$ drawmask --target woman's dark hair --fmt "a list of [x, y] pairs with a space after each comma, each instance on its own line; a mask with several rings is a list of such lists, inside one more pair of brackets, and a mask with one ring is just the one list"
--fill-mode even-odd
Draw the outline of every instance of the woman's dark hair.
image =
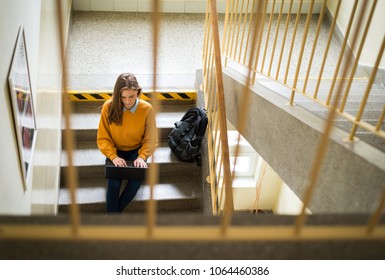
[[128, 89], [133, 89], [138, 91], [138, 97], [140, 96], [142, 89], [138, 83], [136, 77], [131, 73], [124, 73], [120, 74], [116, 81], [112, 97], [112, 100], [109, 107], [108, 114], [108, 121], [111, 123], [115, 123], [121, 125], [122, 121], [123, 111], [123, 104], [121, 101], [121, 94], [123, 90]]

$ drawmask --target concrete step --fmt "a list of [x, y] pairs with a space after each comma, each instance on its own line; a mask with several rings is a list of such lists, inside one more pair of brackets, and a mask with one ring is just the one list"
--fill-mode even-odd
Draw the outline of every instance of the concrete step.
[[[358, 110], [359, 107], [366, 89], [367, 81], [365, 80], [360, 80], [354, 82], [349, 92], [349, 96], [344, 110]], [[367, 103], [365, 111], [380, 110], [382, 111], [385, 103], [385, 89], [383, 84], [373, 84]], [[312, 101], [309, 97], [312, 97], [314, 90], [314, 83], [310, 83], [307, 89], [308, 97], [301, 94], [297, 93], [294, 98], [294, 103], [298, 105], [306, 108], [310, 111], [314, 110], [316, 111], [321, 110], [325, 110], [325, 107], [317, 103]], [[291, 90], [272, 81], [262, 80], [261, 83], [262, 84], [278, 93], [289, 100], [291, 95]], [[329, 93], [330, 81], [322, 81], [317, 97], [320, 102], [325, 102]], [[331, 99], [331, 104], [333, 104], [333, 95]]]
[[[360, 140], [376, 148], [383, 152], [385, 152], [385, 139], [382, 138], [378, 136], [371, 132], [369, 132], [363, 128], [359, 127], [358, 127], [356, 131], [355, 137], [356, 137]], [[340, 118], [335, 120], [335, 126], [345, 131], [350, 134], [351, 130], [353, 126], [352, 122], [349, 121], [345, 119]], [[376, 126], [377, 122], [377, 120], [366, 120], [364, 121], [374, 126]], [[385, 129], [385, 124], [383, 124], [381, 129]]]
[[[90, 105], [86, 103], [93, 103], [95, 102], [76, 102], [79, 103], [84, 103], [83, 108], [84, 112], [73, 113], [71, 117], [71, 127], [75, 135], [76, 142], [78, 143], [81, 141], [96, 141], [97, 130], [99, 122], [100, 115], [100, 111], [94, 103]], [[175, 122], [180, 120], [189, 108], [191, 108], [194, 106], [186, 105], [176, 105], [178, 106], [167, 105], [162, 108], [162, 112], [159, 112], [156, 117], [157, 125], [159, 132], [158, 138], [162, 140], [166, 139], [171, 130], [174, 126]]]
[[[93, 147], [93, 148], [82, 149], [78, 149], [74, 151], [73, 156], [73, 164], [76, 168], [78, 172], [79, 176], [92, 177], [100, 177], [105, 171], [105, 156], [100, 152], [98, 148]], [[168, 144], [163, 142], [164, 143], [160, 143], [153, 156], [148, 159], [149, 165], [152, 161], [152, 157], [160, 166], [160, 172], [167, 174], [174, 172], [174, 173], [185, 172], [189, 170], [194, 170], [198, 168], [194, 163], [183, 162], [178, 159], [172, 152], [168, 146]], [[62, 175], [61, 177], [64, 178], [68, 164], [67, 154], [64, 151], [62, 155], [61, 171]]]
[[[377, 110], [373, 110], [367, 109], [369, 110], [365, 110], [361, 120], [366, 120], [366, 119], [370, 120], [374, 119], [378, 119], [381, 113], [381, 111]], [[324, 109], [319, 109], [317, 106], [317, 109], [310, 109], [303, 107], [318, 116], [322, 118], [322, 119], [326, 119], [329, 113], [330, 112]], [[348, 109], [344, 111], [344, 112], [349, 114], [355, 117], [357, 113], [357, 110], [349, 109]], [[345, 118], [337, 114], [336, 116], [336, 120]]]
[[[176, 161], [165, 164], [159, 164], [159, 178], [165, 177], [169, 177], [178, 176], [186, 174], [194, 174], [199, 171], [199, 167], [195, 163], [191, 163]], [[82, 180], [84, 178], [96, 178], [100, 180], [104, 180], [105, 176], [105, 164], [101, 165], [85, 166], [76, 166], [76, 171], [78, 175], [79, 180]], [[67, 167], [61, 167], [61, 177], [60, 184], [62, 188], [66, 188], [66, 177]]]
[[[373, 94], [368, 97], [367, 104], [374, 103], [380, 103], [384, 104], [385, 102], [385, 97], [384, 93], [380, 94]], [[314, 101], [311, 99], [314, 95], [309, 95], [305, 96], [301, 94], [296, 94], [294, 99], [294, 103], [298, 104], [305, 103], [311, 103]], [[360, 104], [363, 98], [362, 94], [358, 95], [349, 95], [348, 99], [347, 100], [348, 103], [352, 102]], [[325, 102], [327, 98], [327, 95], [318, 95], [317, 98], [320, 102]], [[331, 104], [333, 104], [333, 100], [331, 100]]]
[[[349, 91], [349, 96], [363, 96], [367, 88], [367, 82], [363, 83], [353, 83]], [[319, 87], [317, 94], [317, 96], [324, 96], [324, 97], [329, 95], [331, 86], [331, 83], [328, 83], [322, 82]], [[373, 84], [370, 90], [370, 95], [380, 95], [383, 93], [384, 89], [383, 85], [379, 84]], [[316, 84], [314, 83], [315, 84], [309, 83], [305, 91], [309, 94], [314, 94], [316, 88]], [[340, 86], [337, 82], [334, 87], [333, 94], [335, 94], [339, 88]], [[343, 84], [342, 87], [342, 95], [343, 93], [344, 95], [346, 88]], [[297, 88], [302, 90], [304, 88], [298, 87]]]
[[360, 131], [356, 133], [356, 137], [360, 139], [360, 140], [369, 144], [374, 147], [383, 152], [385, 152], [385, 139], [381, 138], [370, 132]]
[[[376, 126], [378, 119], [381, 114], [384, 104], [385, 103], [369, 103], [365, 109], [361, 118], [361, 121], [366, 122], [374, 126]], [[313, 113], [321, 118], [326, 120], [329, 114], [329, 111], [321, 105], [314, 103], [309, 102], [305, 103], [295, 103], [299, 106]], [[335, 126], [345, 131], [350, 132], [353, 125], [353, 123], [341, 115], [337, 114], [334, 121]], [[358, 108], [359, 104], [355, 104], [354, 102], [349, 102], [346, 107], [344, 111], [354, 117], [358, 114]], [[357, 132], [369, 132], [363, 128], [358, 127]], [[382, 129], [385, 129], [385, 122], [382, 126]], [[357, 108], [353, 108], [353, 106], [357, 106]]]
[[[105, 160], [105, 156], [102, 154], [98, 148], [94, 147], [95, 148], [82, 149], [78, 149], [73, 152], [73, 166], [91, 166], [104, 165]], [[154, 153], [155, 154], [148, 159], [149, 164], [151, 162], [153, 157], [156, 163], [163, 164], [168, 163], [179, 162], [179, 161], [168, 146], [168, 143], [162, 142], [157, 148]], [[62, 167], [67, 167], [68, 165], [67, 153], [63, 152], [61, 164]], [[85, 143], [90, 143], [89, 141]]]
[[[201, 208], [202, 191], [200, 187], [198, 174], [186, 174], [182, 175], [161, 177], [158, 184], [154, 187], [154, 199], [157, 203], [158, 211], [199, 211]], [[100, 178], [81, 178], [79, 181], [79, 186], [77, 190], [77, 201], [82, 212], [97, 213], [106, 213], [106, 207], [105, 202], [107, 181]], [[131, 212], [144, 211], [146, 202], [150, 199], [150, 185], [143, 183], [137, 194], [125, 211]], [[59, 212], [63, 213], [68, 212], [71, 203], [69, 190], [61, 187], [59, 195]]]
[[[355, 136], [362, 141], [380, 150], [381, 151], [385, 152], [385, 139], [382, 138], [373, 133], [366, 130], [364, 128], [358, 127]], [[353, 125], [353, 123], [339, 115], [337, 115], [334, 121], [335, 126], [349, 133], [350, 133]], [[381, 112], [377, 111], [369, 111], [369, 113], [365, 113], [361, 119], [361, 120], [370, 124], [376, 127], [377, 119], [373, 119], [373, 117], [378, 117]], [[326, 119], [328, 112], [324, 111], [311, 111], [322, 118]], [[382, 124], [382, 129], [385, 129], [385, 123]]]
[[[362, 95], [366, 89], [369, 81], [365, 78], [355, 78], [351, 86], [350, 90], [350, 94], [357, 94]], [[329, 94], [331, 86], [333, 81], [332, 78], [323, 78], [318, 86], [318, 94], [325, 95]], [[317, 86], [318, 81], [315, 76], [314, 78], [309, 78], [307, 83], [306, 92], [310, 93], [314, 92]], [[270, 88], [277, 87], [277, 84], [272, 80], [268, 78], [260, 76], [258, 80], [260, 83], [265, 85]], [[371, 86], [371, 94], [376, 93], [382, 93], [385, 87], [384, 84], [376, 83]], [[343, 90], [346, 89], [347, 80], [337, 79], [334, 86], [334, 91], [342, 87]], [[296, 88], [302, 91], [304, 83], [304, 79], [299, 78], [297, 82], [297, 86]], [[292, 86], [294, 84], [294, 80], [289, 78], [286, 83], [288, 86]], [[280, 80], [283, 81], [283, 78]]]
[[[75, 144], [78, 149], [84, 145], [80, 143], [82, 142], [94, 142], [96, 147], [97, 131], [97, 129], [91, 128], [85, 128], [81, 129], [77, 129], [73, 131], [75, 140], [76, 142]], [[157, 126], [158, 128], [158, 141], [166, 141], [167, 137], [171, 131], [174, 127], [174, 125], [166, 125], [162, 126], [163, 125], [158, 122]], [[64, 144], [63, 142], [63, 146], [64, 148]], [[178, 120], [180, 119], [175, 119]]]
[[[384, 100], [376, 102], [368, 102], [365, 106], [365, 111], [377, 111], [382, 112], [385, 102], [385, 97]], [[326, 110], [323, 106], [321, 107], [320, 108], [321, 105], [310, 100], [304, 100], [304, 101], [295, 99], [295, 104], [302, 106], [311, 110], [314, 109], [323, 108]], [[349, 99], [344, 108], [344, 111], [358, 111], [361, 105], [361, 101], [351, 101]], [[330, 102], [330, 106], [333, 106], [334, 102]]]
[[[342, 130], [350, 132], [351, 129], [353, 125], [353, 123], [345, 119], [342, 119], [340, 118], [335, 120], [335, 126], [341, 128]], [[365, 119], [365, 122], [371, 125], [376, 126], [378, 120], [374, 119]], [[366, 130], [360, 127], [358, 127], [357, 130], [359, 132], [367, 132]], [[385, 123], [383, 123], [382, 128], [383, 129], [385, 130]]]

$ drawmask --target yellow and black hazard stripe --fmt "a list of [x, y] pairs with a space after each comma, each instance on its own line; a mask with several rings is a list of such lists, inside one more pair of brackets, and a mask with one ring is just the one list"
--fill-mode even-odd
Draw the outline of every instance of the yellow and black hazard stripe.
[[106, 91], [67, 91], [67, 93], [72, 101], [104, 101], [108, 99], [112, 96], [112, 92]]
[[155, 92], [157, 93], [151, 92], [143, 92], [141, 96], [142, 100], [150, 100], [154, 98], [154, 94], [158, 99], [163, 101], [166, 100], [186, 101], [191, 100], [195, 100], [196, 98], [196, 92]]
[[[165, 101], [188, 101], [196, 99], [196, 91], [182, 91], [180, 92], [143, 92], [140, 99], [147, 100], [151, 100], [154, 96], [160, 100]], [[81, 91], [71, 90], [66, 92], [72, 101], [104, 101], [108, 99], [112, 96], [112, 91]]]

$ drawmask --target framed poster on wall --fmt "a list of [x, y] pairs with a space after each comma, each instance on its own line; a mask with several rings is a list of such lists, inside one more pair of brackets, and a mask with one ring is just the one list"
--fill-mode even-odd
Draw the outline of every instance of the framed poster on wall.
[[18, 149], [19, 160], [24, 183], [24, 190], [26, 190], [30, 171], [30, 165], [34, 148], [36, 132], [36, 125], [33, 101], [31, 86], [28, 63], [27, 53], [23, 26], [20, 26], [15, 47], [8, 79], [10, 91], [13, 113]]

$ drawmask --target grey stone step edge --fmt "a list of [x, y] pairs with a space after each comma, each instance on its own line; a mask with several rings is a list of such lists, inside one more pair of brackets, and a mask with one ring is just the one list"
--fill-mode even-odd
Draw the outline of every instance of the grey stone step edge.
[[[201, 189], [195, 186], [199, 184], [198, 176], [188, 176], [183, 176], [171, 177], [162, 180], [155, 185], [154, 190], [154, 198], [157, 200], [173, 199], [188, 198], [199, 198], [201, 195]], [[107, 183], [107, 181], [105, 180], [90, 179], [88, 183], [92, 186], [81, 186], [77, 188], [79, 203], [87, 203], [104, 202]], [[145, 182], [143, 182], [141, 187], [137, 193], [136, 200], [150, 200], [150, 186]], [[65, 188], [60, 188], [59, 204], [69, 204], [70, 200], [69, 189]], [[125, 184], [123, 180], [122, 186]]]

